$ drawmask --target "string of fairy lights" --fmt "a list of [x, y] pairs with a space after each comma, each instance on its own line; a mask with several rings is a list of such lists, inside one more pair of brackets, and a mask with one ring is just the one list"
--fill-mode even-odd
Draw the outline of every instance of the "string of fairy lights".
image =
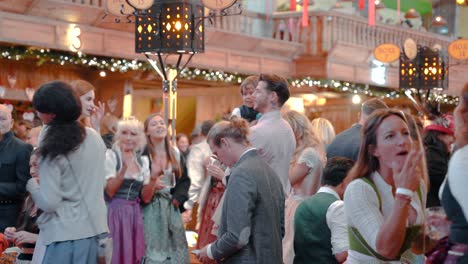
[[[145, 61], [133, 60], [100, 56], [87, 55], [81, 52], [70, 52], [21, 46], [0, 46], [0, 59], [13, 60], [19, 61], [24, 60], [34, 60], [38, 66], [45, 64], [72, 65], [104, 71], [124, 73], [130, 71], [153, 71], [152, 66]], [[312, 87], [329, 90], [336, 92], [363, 95], [385, 99], [393, 99], [405, 97], [405, 91], [363, 84], [359, 84], [336, 80], [324, 79], [316, 79], [309, 77], [303, 78], [295, 78], [289, 79], [290, 85], [300, 88]], [[235, 73], [229, 73], [218, 70], [214, 70], [193, 68], [186, 68], [179, 74], [179, 79], [194, 80], [200, 80], [240, 84], [247, 75]], [[458, 105], [458, 98], [438, 92], [433, 92], [429, 94], [429, 100], [439, 100], [441, 104], [452, 105]]]

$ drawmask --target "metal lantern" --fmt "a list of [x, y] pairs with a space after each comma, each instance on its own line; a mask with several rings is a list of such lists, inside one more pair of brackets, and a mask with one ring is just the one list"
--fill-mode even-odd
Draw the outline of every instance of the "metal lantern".
[[433, 50], [428, 47], [423, 47], [419, 46], [416, 57], [412, 60], [407, 57], [404, 53], [401, 54], [400, 59], [400, 70], [399, 72], [400, 88], [415, 88], [418, 90], [427, 90], [435, 88], [447, 88], [447, 82], [448, 82], [446, 65], [443, 57], [438, 50]]
[[155, 2], [150, 9], [146, 10], [146, 14], [138, 15], [136, 19], [135, 42], [136, 53], [159, 54], [183, 54], [204, 53], [204, 27], [203, 6], [199, 0], [161, 0]]

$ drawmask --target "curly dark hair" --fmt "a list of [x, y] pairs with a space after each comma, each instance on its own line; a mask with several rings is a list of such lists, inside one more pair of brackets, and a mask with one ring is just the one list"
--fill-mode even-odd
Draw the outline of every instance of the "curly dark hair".
[[75, 151], [84, 140], [86, 136], [86, 129], [76, 120], [80, 117], [82, 107], [81, 102], [78, 96], [72, 89], [70, 85], [64, 82], [58, 81], [54, 81], [42, 84], [33, 97], [33, 105], [36, 110], [41, 113], [51, 114], [55, 115], [53, 119], [48, 125], [45, 131], [45, 135], [39, 147], [39, 155], [44, 158], [48, 158], [53, 159], [60, 155], [66, 155], [73, 151]]

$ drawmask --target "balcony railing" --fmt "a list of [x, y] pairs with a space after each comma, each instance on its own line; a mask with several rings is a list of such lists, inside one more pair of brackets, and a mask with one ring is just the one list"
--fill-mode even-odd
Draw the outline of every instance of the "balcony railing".
[[[432, 47], [437, 44], [445, 50], [453, 39], [438, 34], [397, 26], [382, 24], [378, 24], [372, 27], [368, 26], [367, 19], [359, 16], [332, 11], [309, 11], [309, 26], [303, 28], [301, 24], [302, 18], [302, 12], [277, 12], [270, 16], [245, 10], [243, 10], [241, 15], [231, 15], [239, 12], [237, 5], [225, 10], [228, 16], [219, 16], [219, 12], [213, 19], [207, 19], [204, 23], [208, 27], [229, 32], [244, 34], [257, 37], [270, 38], [286, 42], [294, 42], [304, 44], [306, 54], [318, 55], [327, 53], [337, 43], [343, 43], [373, 49], [377, 46], [384, 43], [392, 43], [401, 47], [407, 38], [412, 38], [417, 44]], [[100, 8], [104, 8], [105, 0], [53, 0], [63, 2]]]
[[407, 38], [412, 38], [417, 44], [432, 47], [436, 44], [440, 45], [444, 51], [453, 39], [433, 33], [390, 25], [382, 24], [378, 24], [372, 27], [368, 25], [367, 19], [357, 16], [331, 11], [311, 11], [309, 14], [309, 26], [304, 28], [301, 25], [302, 13], [298, 12], [279, 12], [273, 14], [273, 38], [285, 41], [293, 41], [305, 44], [306, 53], [315, 55], [327, 52], [338, 42], [365, 47], [369, 49], [373, 49], [377, 46], [384, 43], [392, 43], [401, 47]]

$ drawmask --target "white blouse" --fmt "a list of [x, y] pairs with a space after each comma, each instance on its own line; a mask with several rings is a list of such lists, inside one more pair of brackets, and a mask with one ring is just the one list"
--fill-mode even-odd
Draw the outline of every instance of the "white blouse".
[[322, 175], [324, 166], [321, 159], [320, 155], [316, 149], [310, 147], [304, 149], [296, 162], [298, 164], [305, 164], [309, 169], [309, 171], [302, 180], [301, 182], [292, 186], [294, 194], [298, 195], [304, 198], [308, 197], [316, 193], [320, 187], [320, 182]]
[[[349, 225], [356, 228], [371, 248], [376, 252], [377, 237], [378, 233], [386, 218], [390, 216], [395, 200], [392, 191], [392, 186], [386, 183], [377, 171], [371, 174], [371, 179], [374, 183], [379, 193], [382, 204], [382, 210], [379, 210], [379, 202], [378, 197], [374, 189], [367, 183], [359, 179], [352, 182], [347, 186], [344, 197], [346, 221]], [[416, 210], [417, 218], [414, 225], [419, 225], [424, 223], [424, 211], [426, 200], [427, 191], [423, 182], [421, 182], [421, 190], [422, 202], [417, 193], [415, 191], [410, 205]], [[402, 263], [399, 261], [383, 262], [373, 257], [362, 254], [349, 249], [347, 262], [348, 264], [357, 263]], [[420, 257], [413, 254], [409, 250], [403, 254], [402, 259], [410, 259], [410, 263], [420, 263], [416, 258]]]
[[[140, 168], [140, 172], [132, 174], [125, 173], [124, 178], [127, 179], [134, 179], [138, 181], [143, 181], [143, 184], [148, 184], [150, 180], [150, 175], [149, 160], [147, 156], [141, 156], [141, 160], [142, 164], [140, 165], [138, 161], [136, 162]], [[106, 181], [111, 178], [115, 178], [117, 173], [116, 169], [117, 165], [117, 157], [115, 152], [110, 149], [106, 149], [105, 176]], [[120, 162], [122, 168], [122, 159]]]

